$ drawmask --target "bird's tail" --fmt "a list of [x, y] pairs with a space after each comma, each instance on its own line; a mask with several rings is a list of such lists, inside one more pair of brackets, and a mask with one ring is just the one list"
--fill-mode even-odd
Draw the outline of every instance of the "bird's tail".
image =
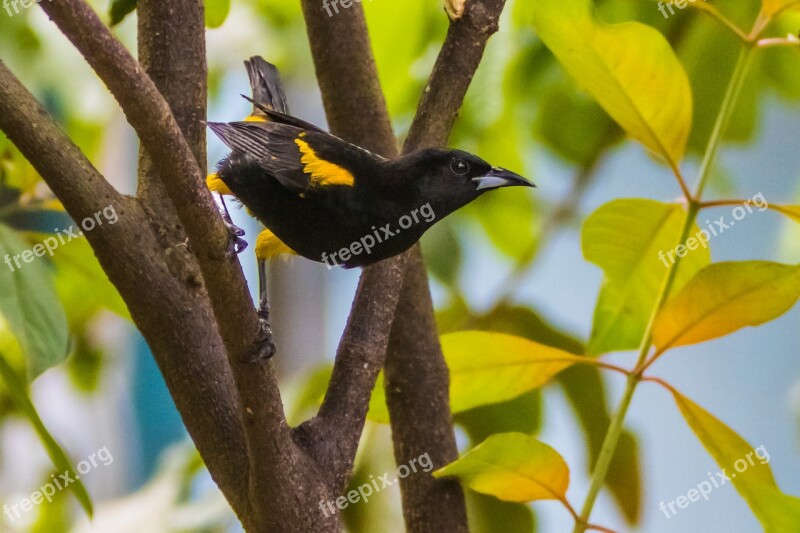
[[288, 107], [284, 87], [278, 69], [260, 56], [254, 56], [244, 62], [249, 76], [254, 101], [253, 116], [266, 116], [259, 106], [288, 115]]

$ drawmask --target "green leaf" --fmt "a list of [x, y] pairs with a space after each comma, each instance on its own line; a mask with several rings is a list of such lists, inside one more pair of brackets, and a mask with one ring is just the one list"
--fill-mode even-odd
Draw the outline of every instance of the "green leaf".
[[122, 22], [126, 16], [133, 12], [136, 8], [137, 4], [137, 0], [112, 0], [109, 10], [110, 26], [115, 26]]
[[97, 260], [88, 242], [84, 237], [70, 242], [58, 248], [54, 254], [52, 260], [57, 272], [55, 279], [55, 286], [60, 299], [69, 310], [69, 319], [73, 324], [77, 321], [85, 321], [101, 307], [109, 310], [124, 319], [131, 320], [127, 307], [116, 289], [110, 281]]
[[[586, 365], [574, 365], [557, 375], [557, 381], [563, 388], [580, 421], [582, 429], [588, 440], [587, 451], [588, 455], [587, 466], [589, 475], [595, 464], [610, 423], [604, 384], [599, 369]], [[541, 420], [540, 391], [536, 390], [509, 401], [473, 409], [456, 415], [454, 420], [465, 428], [472, 442], [482, 441], [492, 433], [515, 431], [532, 434], [537, 431]], [[532, 309], [514, 306], [501, 306], [484, 315], [470, 318], [470, 327], [516, 335], [575, 354], [584, 354], [584, 346], [577, 340], [551, 326]], [[642, 482], [637, 440], [631, 432], [623, 431], [606, 479], [607, 487], [630, 524], [637, 523], [641, 513], [641, 490]], [[441, 315], [437, 315], [437, 323], [441, 325], [447, 322], [440, 320]], [[469, 311], [459, 308], [462, 315]]]
[[[585, 360], [581, 357], [519, 337], [498, 333], [475, 331], [468, 331], [443, 335], [441, 341], [443, 351], [450, 373], [450, 404], [452, 413], [457, 413], [480, 406], [507, 401], [544, 385], [557, 373], [574, 364]], [[368, 416], [370, 420], [384, 423], [388, 421], [381, 373], [372, 394]]]
[[518, 533], [533, 533], [537, 531], [535, 525], [536, 523], [532, 509], [526, 504], [507, 502], [475, 492], [467, 492], [466, 497], [469, 528], [471, 533], [495, 533], [499, 531]]
[[800, 205], [772, 205], [771, 203], [770, 208], [783, 214], [790, 218], [796, 222], [800, 223]]
[[426, 266], [434, 276], [448, 286], [455, 287], [458, 281], [463, 257], [462, 250], [456, 231], [453, 217], [449, 217], [435, 225], [427, 232], [421, 241], [421, 245]]
[[572, 365], [584, 361], [581, 357], [519, 337], [493, 332], [469, 331], [443, 335], [440, 341], [450, 373], [450, 400], [452, 412], [456, 413], [479, 406], [506, 401], [542, 386], [558, 373]]
[[729, 334], [747, 326], [756, 326], [777, 318], [791, 308], [800, 296], [800, 266], [788, 265], [763, 261], [716, 263], [701, 270], [680, 293], [665, 304], [656, 318], [653, 331], [653, 342], [661, 351], [674, 347], [703, 342]]
[[[469, 329], [475, 329], [515, 335], [555, 348], [577, 355], [583, 354], [585, 350], [582, 343], [570, 335], [552, 326], [533, 309], [521, 306], [500, 305], [486, 314], [478, 316], [470, 317]], [[440, 330], [444, 333], [453, 332], [460, 329], [465, 329], [465, 325], [454, 329], [443, 329], [440, 325]], [[436, 324], [441, 324], [438, 315]]]
[[[25, 242], [18, 238], [14, 231], [0, 223], [0, 257], [6, 262], [0, 266], [0, 311], [19, 342], [29, 363], [29, 372], [33, 378], [48, 368], [62, 362], [68, 354], [68, 330], [66, 317], [54, 290], [51, 278], [52, 274], [44, 257], [36, 257]], [[26, 258], [31, 260], [25, 263]]]
[[231, 5], [230, 0], [207, 0], [205, 3], [205, 24], [207, 28], [216, 28], [221, 26], [225, 21], [229, 13]]
[[20, 378], [2, 354], [0, 354], [0, 378], [3, 382], [7, 392], [18, 409], [30, 422], [40, 439], [53, 463], [60, 473], [70, 472], [73, 480], [69, 487], [72, 491], [89, 517], [93, 514], [92, 502], [79, 476], [71, 466], [71, 462], [64, 451], [48, 431], [44, 425], [29, 395], [24, 380]]
[[467, 212], [475, 216], [494, 247], [507, 256], [517, 261], [524, 260], [538, 238], [538, 231], [535, 231], [538, 224], [537, 211], [534, 207], [534, 201], [531, 196], [509, 189], [496, 191], [491, 195], [486, 195], [468, 208]]
[[800, 0], [762, 0], [763, 13], [768, 16], [773, 16], [780, 11], [787, 9], [800, 9]]
[[[443, 14], [442, 3], [428, 0], [406, 0], [402, 2], [362, 2], [379, 77], [389, 111], [393, 121], [409, 124], [418, 103], [419, 96], [424, 88], [441, 42], [447, 30], [448, 20]], [[343, 9], [339, 3], [339, 15], [331, 8], [332, 17], [343, 16], [349, 8]], [[397, 24], [397, 20], [413, 20], [414, 24]], [[404, 46], [397, 46], [401, 41]]]
[[454, 415], [454, 421], [463, 428], [468, 435], [472, 443], [481, 442], [493, 434], [509, 432], [516, 432], [528, 434], [535, 434], [541, 425], [542, 411], [541, 391], [534, 390], [505, 402], [481, 406]]
[[504, 433], [494, 435], [462, 456], [452, 463], [434, 472], [434, 477], [457, 477], [464, 485], [477, 492], [494, 496], [503, 501], [518, 502], [526, 502], [540, 500], [555, 500], [564, 501], [569, 483], [569, 470], [563, 459], [554, 449], [531, 436], [519, 433]]
[[[730, 428], [699, 406], [675, 390], [670, 388], [678, 407], [688, 424], [706, 449], [723, 471], [719, 473], [728, 477], [736, 489], [747, 502], [767, 533], [783, 533], [797, 530], [797, 526], [800, 522], [800, 499], [781, 492], [774, 479], [769, 463], [770, 458], [768, 450], [762, 445], [754, 448]], [[708, 491], [715, 490], [711, 483], [719, 478], [715, 475], [714, 478], [703, 482]]]
[[692, 122], [692, 95], [687, 75], [666, 39], [655, 29], [637, 22], [609, 25], [594, 19], [591, 0], [537, 0], [534, 9], [534, 25], [540, 37], [572, 77], [594, 97], [606, 111], [624, 130], [651, 150], [667, 159], [675, 167], [683, 157]]
[[[584, 223], [582, 234], [582, 250], [585, 258], [603, 269], [605, 276], [594, 314], [593, 328], [587, 352], [593, 355], [619, 350], [635, 349], [640, 343], [659, 293], [668, 274], [669, 254], [677, 244], [686, 214], [682, 206], [643, 199], [624, 199], [613, 201], [599, 208]], [[695, 250], [687, 250], [687, 255], [682, 258], [674, 283], [673, 291], [679, 290], [704, 266], [710, 263], [710, 250], [699, 244]], [[695, 224], [691, 231], [697, 236], [701, 230]]]
[[537, 134], [548, 146], [565, 159], [582, 167], [589, 166], [602, 150], [618, 142], [623, 137], [622, 132], [597, 103], [584, 93], [575, 92], [573, 85], [565, 81], [552, 84], [541, 97], [541, 112], [537, 115], [535, 126]]

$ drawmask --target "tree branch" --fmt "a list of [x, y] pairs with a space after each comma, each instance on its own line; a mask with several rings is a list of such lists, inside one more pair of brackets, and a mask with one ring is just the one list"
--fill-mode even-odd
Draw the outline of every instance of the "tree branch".
[[112, 205], [119, 216], [117, 224], [98, 226], [86, 236], [103, 268], [126, 302], [135, 323], [149, 344], [187, 428], [214, 478], [241, 518], [246, 522], [246, 480], [242, 480], [242, 472], [246, 471], [245, 448], [233, 381], [218, 332], [208, 326], [213, 323], [212, 309], [198, 277], [177, 277], [165, 266], [175, 248], [164, 249], [153, 234], [148, 216], [137, 200], [120, 195], [113, 189], [6, 67], [0, 61], [0, 127], [40, 174], [74, 220], [82, 220]]
[[331, 131], [342, 138], [388, 158], [395, 157], [398, 153], [397, 142], [392, 129], [372, 52], [362, 6], [355, 5], [329, 17], [318, 1], [301, 0], [316, 72], [328, 121]]
[[[402, 268], [407, 254], [364, 268], [345, 331], [340, 342], [330, 384], [318, 416], [295, 429], [297, 438], [326, 470], [331, 472], [330, 487], [340, 492], [344, 489], [351, 470], [364, 424], [370, 395], [383, 364], [402, 279]], [[316, 0], [301, 0], [316, 71], [331, 131], [342, 138], [387, 157], [397, 156], [397, 149], [370, 46], [363, 11], [358, 4], [329, 18]]]
[[[386, 400], [390, 415], [396, 462], [404, 465], [427, 453], [436, 469], [458, 458], [449, 402], [449, 373], [440, 347], [427, 276], [419, 246], [415, 246], [409, 262], [390, 341], [385, 370]], [[498, 21], [506, 0], [468, 0], [463, 16], [452, 23], [421, 100], [404, 147], [406, 153], [429, 147], [445, 145], [474, 74], [480, 64], [488, 39], [498, 28]], [[418, 473], [400, 480], [405, 522], [408, 531], [428, 531], [434, 529], [453, 531], [467, 531], [466, 509], [462, 490], [455, 480], [438, 480], [428, 473]]]
[[353, 463], [364, 425], [371, 393], [382, 366], [389, 340], [389, 335], [399, 296], [398, 288], [406, 255], [402, 255], [395, 260], [367, 267], [362, 275], [344, 333], [339, 344], [332, 376], [322, 405], [317, 416], [296, 429], [296, 437], [329, 475], [329, 486], [340, 493], [345, 488]]
[[[404, 427], [399, 433], [393, 420], [397, 459], [398, 465], [425, 453], [432, 454], [435, 466], [442, 466], [457, 456], [448, 403], [448, 373], [439, 347], [426, 275], [417, 247], [400, 257], [408, 262], [405, 283], [396, 320], [416, 317], [393, 327], [390, 346], [395, 345], [395, 383], [401, 385], [406, 395], [395, 395], [387, 386], [387, 400]], [[394, 140], [371, 52], [361, 6], [355, 6], [328, 18], [315, 1], [303, 0], [303, 8], [316, 69], [331, 130], [346, 139], [388, 156], [395, 156]], [[470, 7], [459, 23], [453, 24], [406, 144], [407, 152], [426, 146], [444, 144], [472, 77], [482, 56], [486, 41], [497, 28], [497, 17], [503, 5], [503, 1], [495, 0]], [[351, 317], [339, 350], [331, 384], [319, 417], [305, 425], [304, 440], [314, 443], [337, 434], [340, 445], [321, 449], [315, 444], [315, 455], [330, 456], [332, 450], [349, 451], [352, 440], [359, 437], [363, 424], [361, 413], [367, 410], [353, 407], [367, 402], [374, 379], [371, 372], [363, 372], [357, 377], [344, 378], [362, 361], [380, 361], [382, 354], [362, 352], [362, 357], [349, 358], [345, 341], [360, 336], [350, 330], [356, 321]], [[448, 530], [466, 530], [466, 515], [462, 492], [456, 483], [417, 475], [420, 481], [403, 486], [406, 526], [411, 530], [422, 516], [436, 519], [428, 524], [445, 523]], [[392, 303], [396, 299], [397, 277], [389, 272], [376, 272], [374, 279], [367, 268], [359, 286], [354, 309], [373, 292], [373, 284], [384, 284], [383, 293]], [[435, 413], [435, 421], [420, 428], [419, 412]], [[381, 338], [385, 322], [371, 320], [372, 327], [381, 331], [374, 338]], [[339, 394], [348, 395], [340, 403], [332, 400]], [[351, 467], [352, 459], [336, 468], [341, 473], [343, 466]], [[358, 432], [347, 437], [343, 432], [352, 430], [354, 425]], [[420, 446], [410, 441], [420, 442], [425, 449], [417, 454]], [[436, 503], [422, 502], [431, 496]], [[405, 496], [411, 490], [419, 497]], [[349, 419], [346, 410], [357, 414]]]
[[[153, 82], [127, 50], [110, 32], [84, 0], [58, 0], [39, 4], [79, 51], [116, 98], [162, 177], [202, 269], [225, 343], [231, 358], [243, 359], [252, 353], [259, 335], [258, 321], [249, 300], [242, 272], [235, 261], [224, 261], [223, 252], [227, 247], [228, 235], [204, 182], [204, 176], [167, 103]], [[181, 21], [172, 20], [176, 25]]]
[[[213, 328], [215, 322], [223, 340], [239, 395], [242, 421], [249, 464], [249, 499], [257, 518], [258, 528], [275, 529], [290, 524], [308, 524], [312, 518], [306, 511], [327, 495], [327, 489], [322, 482], [303, 483], [310, 479], [320, 479], [310, 473], [314, 467], [295, 447], [286, 423], [276, 379], [271, 364], [262, 360], [250, 363], [263, 345], [264, 333], [251, 302], [239, 261], [224, 258], [228, 235], [204, 182], [203, 174], [167, 103], [152, 81], [126, 49], [108, 30], [89, 6], [81, 0], [60, 0], [41, 4], [43, 8], [76, 47], [114, 95], [140, 139], [165, 187], [186, 233], [200, 268], [216, 319], [207, 321], [206, 328]], [[174, 18], [175, 11], [167, 10], [170, 24], [180, 25], [185, 21]], [[197, 4], [192, 13], [202, 17], [202, 8]], [[246, 477], [246, 469], [239, 474]], [[336, 517], [328, 522], [335, 524]]]
[[426, 88], [423, 92], [416, 114], [405, 142], [403, 151], [407, 153], [426, 148], [446, 145], [467, 91], [482, 59], [488, 39], [499, 29], [499, 18], [506, 0], [467, 0], [463, 16], [450, 24], [447, 35], [434, 66]]

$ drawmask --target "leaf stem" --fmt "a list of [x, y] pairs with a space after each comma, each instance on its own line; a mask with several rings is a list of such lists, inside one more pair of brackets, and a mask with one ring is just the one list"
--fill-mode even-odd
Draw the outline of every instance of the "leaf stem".
[[734, 106], [741, 92], [747, 72], [752, 62], [754, 46], [746, 46], [740, 53], [713, 130], [707, 148], [705, 155], [698, 174], [698, 181], [692, 201], [699, 202], [707, 182], [710, 171], [716, 157], [722, 136], [731, 116]]
[[[626, 415], [638, 383], [642, 380], [642, 371], [647, 365], [647, 357], [653, 344], [652, 334], [656, 316], [672, 290], [680, 262], [680, 257], [671, 267], [653, 307], [638, 353], [636, 368], [628, 378], [626, 387], [618, 407], [612, 418], [595, 466], [590, 486], [580, 516], [573, 529], [573, 533], [584, 533], [595, 502], [603, 486], [621, 434]], [[740, 54], [723, 101], [698, 174], [696, 189], [693, 197], [687, 197], [688, 206], [684, 223], [678, 243], [684, 242], [688, 236], [700, 207], [700, 201], [718, 151], [722, 137], [742, 88], [749, 67], [752, 61], [754, 47], [750, 45], [744, 48]]]
[[739, 27], [726, 17], [715, 7], [706, 3], [697, 3], [693, 5], [698, 9], [707, 13], [736, 35], [742, 42], [746, 43], [750, 41], [750, 37], [742, 31]]

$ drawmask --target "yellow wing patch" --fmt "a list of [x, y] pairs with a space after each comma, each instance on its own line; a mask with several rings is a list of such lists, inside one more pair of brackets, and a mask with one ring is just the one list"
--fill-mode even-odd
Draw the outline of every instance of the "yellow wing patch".
[[303, 165], [305, 173], [310, 175], [312, 184], [316, 186], [344, 185], [353, 187], [354, 181], [354, 177], [349, 171], [342, 167], [318, 157], [308, 143], [300, 138], [294, 140], [302, 154], [301, 162]]
[[268, 229], [264, 229], [257, 237], [256, 242], [255, 251], [257, 259], [262, 260], [266, 260], [279, 255], [287, 254], [296, 255], [296, 252], [290, 248], [284, 243]]
[[213, 192], [220, 193], [218, 194], [233, 196], [232, 191], [228, 187], [219, 177], [217, 173], [212, 173], [207, 176], [206, 180], [206, 184], [209, 189]]

